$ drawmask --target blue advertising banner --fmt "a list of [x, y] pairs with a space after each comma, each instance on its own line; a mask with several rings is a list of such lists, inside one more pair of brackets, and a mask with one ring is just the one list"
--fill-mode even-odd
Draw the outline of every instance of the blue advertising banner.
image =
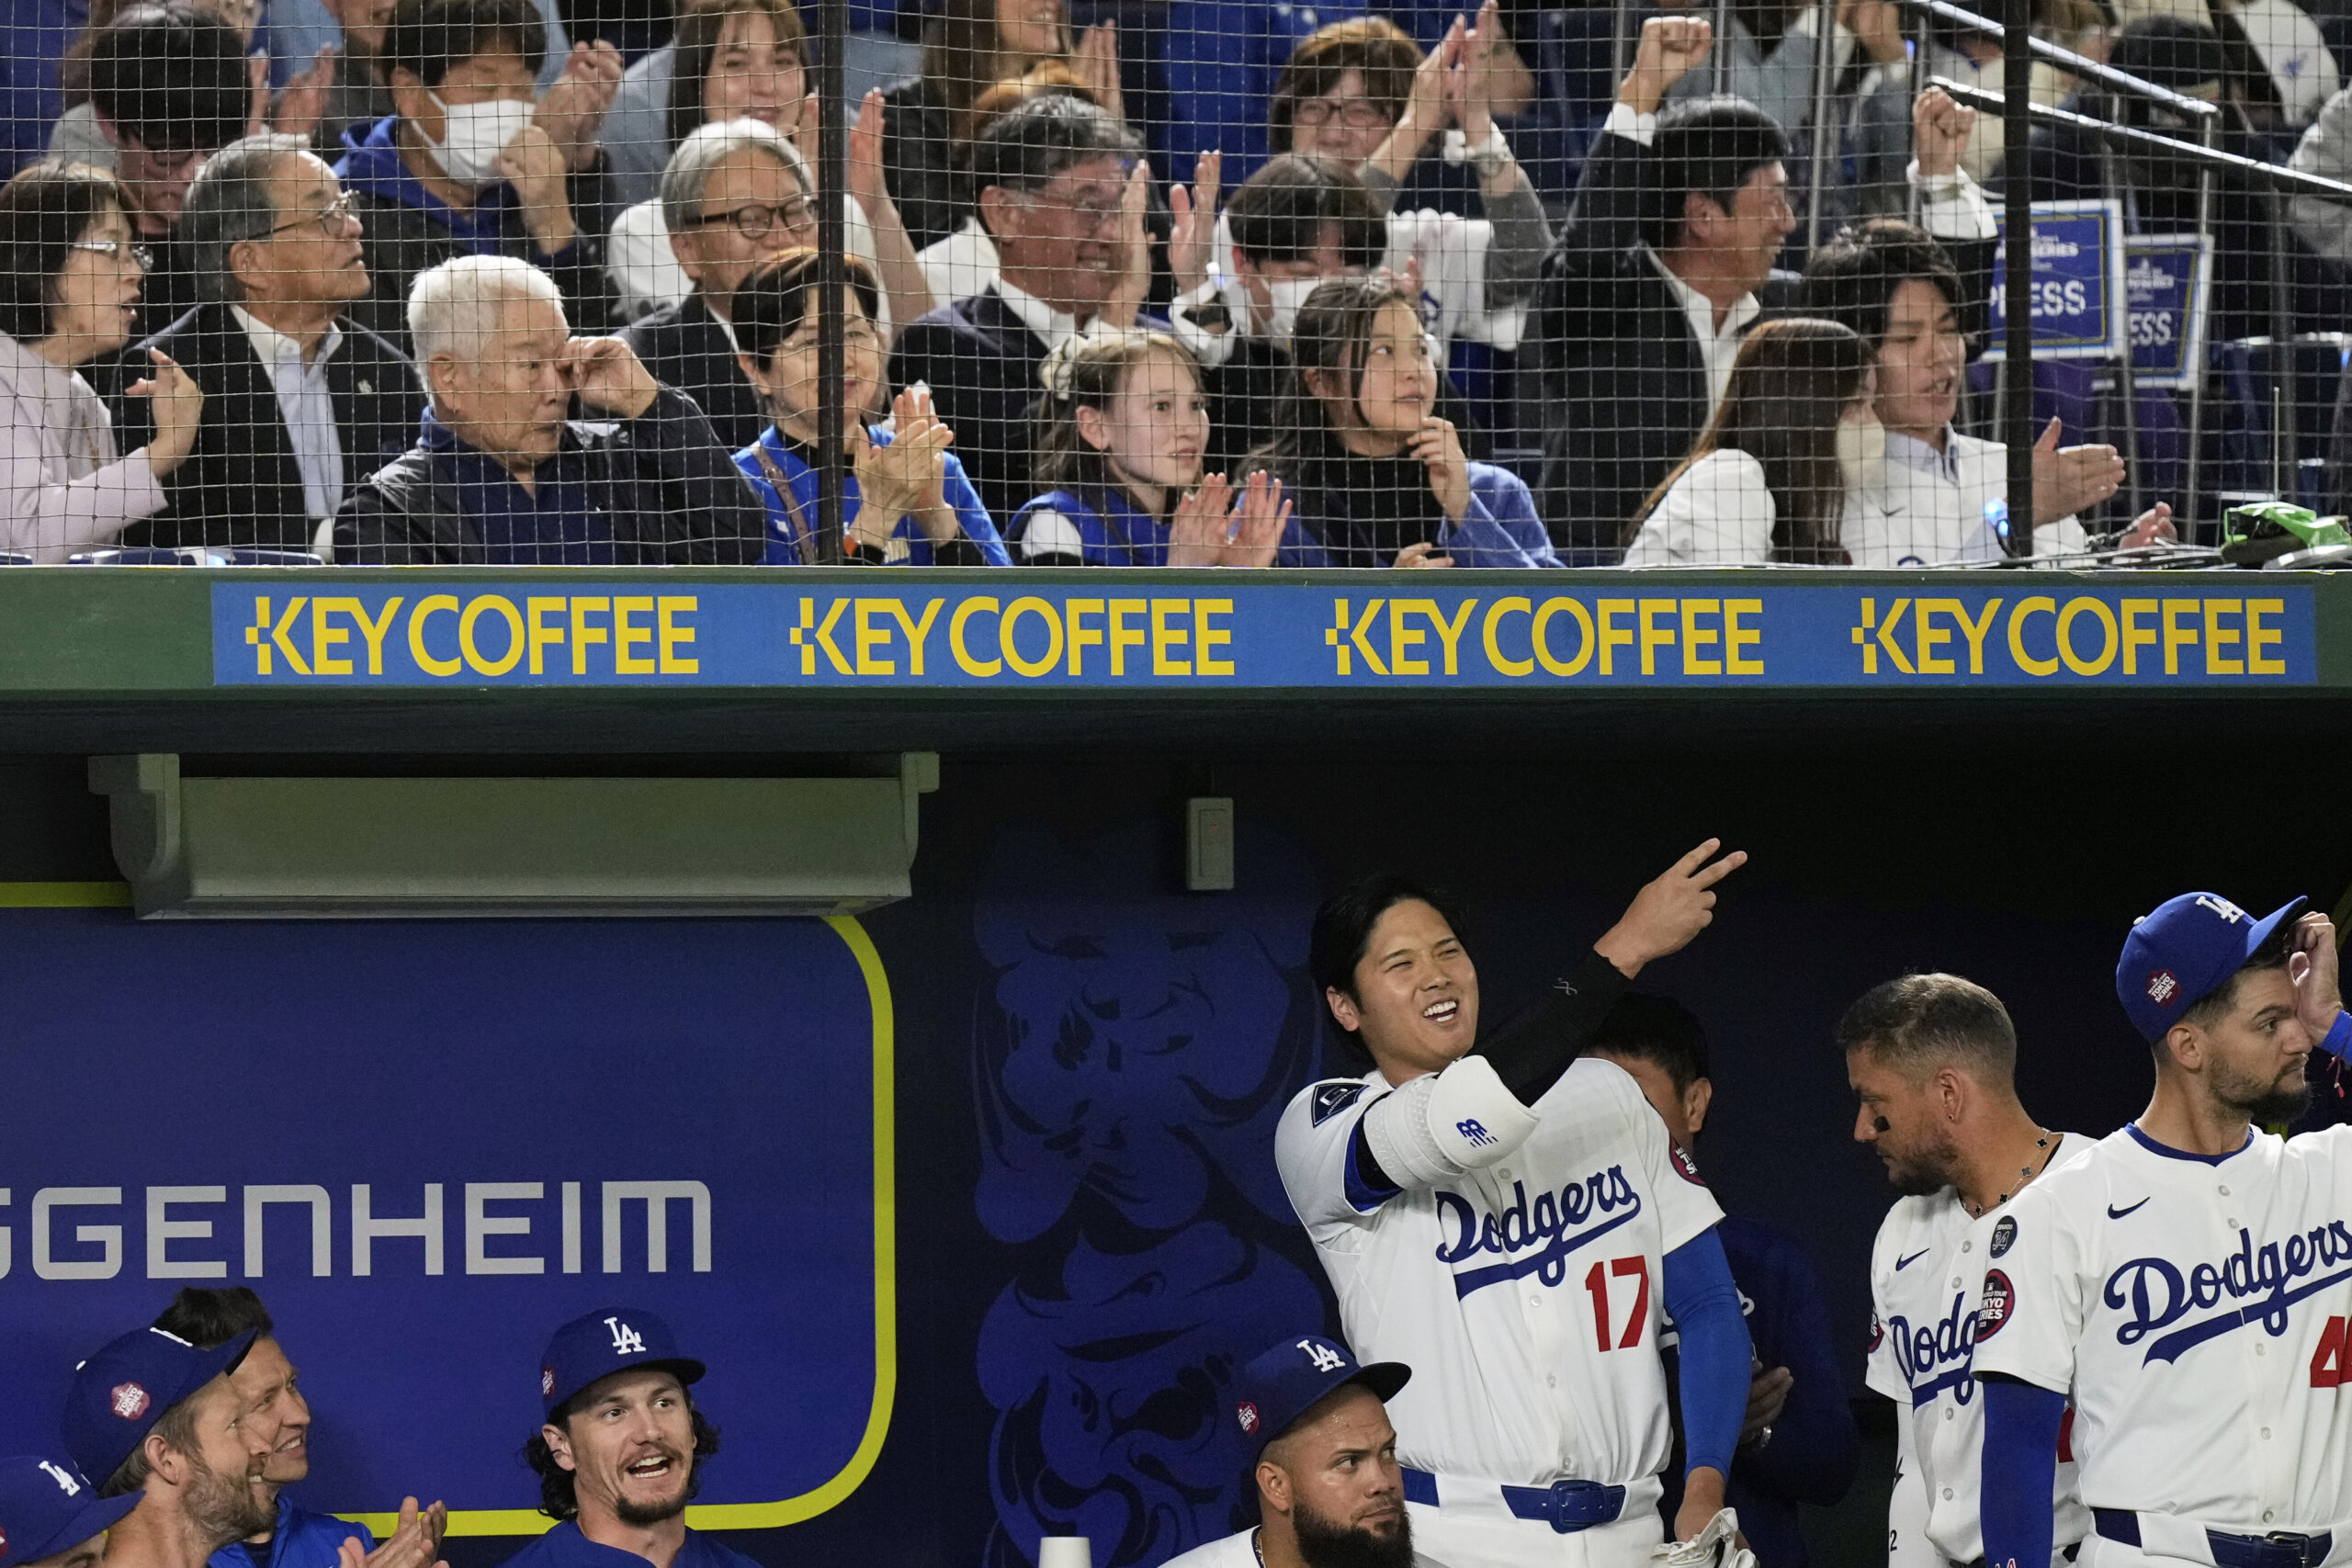
[[878, 1452], [895, 1388], [889, 997], [876, 955], [853, 920], [137, 923], [125, 909], [0, 908], [9, 1029], [0, 1094], [11, 1112], [0, 1170], [0, 1452], [51, 1449], [72, 1366], [104, 1341], [152, 1321], [183, 1284], [249, 1284], [264, 1296], [313, 1409], [311, 1474], [293, 1495], [311, 1509], [381, 1517], [408, 1494], [447, 1502], [457, 1533], [542, 1531], [537, 1478], [516, 1457], [540, 1423], [539, 1356], [552, 1327], [596, 1308], [651, 1310], [710, 1368], [695, 1399], [725, 1436], [688, 1518], [702, 1528], [775, 1527], [820, 1513], [854, 1491]]
[[[2032, 267], [2033, 353], [2037, 358], [2120, 358], [2125, 351], [2126, 321], [2122, 228], [2120, 204], [2111, 199], [2037, 202], [2033, 204]], [[1997, 236], [1992, 290], [1993, 331], [1984, 360], [1996, 363], [2005, 357], [2003, 333], [2006, 321], [2006, 250]], [[1997, 233], [2005, 235], [2006, 220], [1996, 217]]]
[[884, 573], [831, 573], [761, 584], [680, 585], [584, 579], [351, 583], [342, 594], [288, 594], [277, 585], [234, 581], [212, 587], [214, 682], [235, 687], [779, 687], [1001, 691], [1037, 685], [1106, 690], [1589, 686], [1863, 687], [1884, 685], [2301, 685], [2318, 680], [2311, 588], [2272, 584], [2154, 576], [2044, 586], [1984, 573], [1951, 574], [1928, 593], [1875, 585], [1777, 587], [1767, 574], [1664, 591], [1656, 576], [1611, 586], [1547, 586], [1548, 574], [1493, 574], [1479, 587], [1408, 585], [1392, 573], [1362, 573], [1363, 587], [1238, 572], [1211, 593], [1146, 572], [1102, 570], [1080, 584], [976, 576], [970, 588]]
[[2176, 389], [2189, 385], [2191, 367], [2202, 364], [2213, 258], [2212, 238], [2205, 234], [2133, 235], [2126, 239], [2126, 285], [2135, 379], [2140, 388]]

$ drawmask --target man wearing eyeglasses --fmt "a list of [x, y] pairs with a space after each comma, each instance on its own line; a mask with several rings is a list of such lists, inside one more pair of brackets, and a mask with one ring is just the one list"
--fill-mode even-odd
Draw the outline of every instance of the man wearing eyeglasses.
[[143, 440], [149, 400], [122, 397], [118, 389], [141, 377], [154, 348], [181, 365], [208, 394], [195, 451], [166, 482], [167, 507], [124, 535], [125, 545], [319, 549], [344, 494], [409, 446], [424, 401], [413, 366], [393, 344], [347, 317], [346, 307], [369, 291], [358, 217], [330, 169], [296, 136], [265, 132], [232, 143], [214, 158], [188, 193], [180, 231], [206, 301], [126, 355], [109, 389], [118, 429]]

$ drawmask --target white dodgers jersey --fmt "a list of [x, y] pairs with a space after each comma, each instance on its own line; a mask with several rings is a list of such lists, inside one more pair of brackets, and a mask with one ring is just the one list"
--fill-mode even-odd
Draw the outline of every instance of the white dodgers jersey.
[[[2008, 1256], [2018, 1235], [2010, 1203], [1973, 1220], [1951, 1188], [1932, 1194], [1901, 1199], [1892, 1207], [1876, 1237], [1871, 1266], [1873, 1321], [1866, 1379], [1872, 1389], [1896, 1402], [1899, 1419], [1908, 1421], [1905, 1482], [1918, 1485], [1925, 1511], [1920, 1541], [1893, 1540], [1890, 1551], [1902, 1568], [1974, 1561], [1984, 1556], [1981, 1526], [1981, 1458], [1984, 1410], [1973, 1360], [1987, 1262]], [[2063, 1551], [2088, 1534], [2091, 1517], [2078, 1497], [2070, 1428], [2062, 1427], [2054, 1494], [2054, 1546]], [[2035, 1182], [2091, 1154], [2093, 1140], [2068, 1133]]]
[[1309, 1232], [1337, 1295], [1348, 1341], [1361, 1361], [1403, 1360], [1416, 1375], [1389, 1404], [1404, 1463], [1435, 1472], [1538, 1486], [1566, 1476], [1620, 1485], [1660, 1472], [1670, 1451], [1668, 1395], [1657, 1349], [1662, 1257], [1701, 1235], [1723, 1214], [1632, 1078], [1612, 1063], [1578, 1059], [1532, 1107], [1541, 1122], [1520, 1148], [1497, 1165], [1435, 1187], [1387, 1195], [1366, 1188], [1353, 1156], [1357, 1122], [1389, 1089], [1380, 1075], [1310, 1084], [1288, 1107], [1277, 1133], [1277, 1161], [1289, 1198]]
[[2081, 1496], [2091, 1507], [2140, 1511], [2148, 1552], [2179, 1556], [2166, 1515], [2201, 1547], [2206, 1528], [2244, 1534], [2342, 1529], [2352, 1521], [2352, 1365], [2346, 1343], [2352, 1284], [2352, 1128], [2338, 1127], [2290, 1141], [2257, 1133], [2234, 1155], [2206, 1158], [2166, 1149], [2129, 1125], [2098, 1144], [2089, 1157], [2039, 1179], [2007, 1207], [2017, 1225], [2011, 1246], [1985, 1267], [1975, 1368], [2073, 1393]]

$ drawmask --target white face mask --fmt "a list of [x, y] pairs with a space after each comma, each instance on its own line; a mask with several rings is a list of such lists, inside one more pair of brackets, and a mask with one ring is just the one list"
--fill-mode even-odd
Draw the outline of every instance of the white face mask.
[[1885, 429], [1876, 418], [1867, 416], [1860, 420], [1841, 420], [1837, 430], [1837, 452], [1842, 478], [1849, 494], [1875, 489], [1883, 475], [1886, 450]]
[[447, 105], [434, 95], [433, 101], [445, 116], [444, 141], [431, 144], [435, 159], [453, 181], [480, 187], [499, 183], [503, 177], [496, 170], [496, 160], [532, 121], [536, 106], [528, 102], [502, 99], [475, 104]]
[[1266, 326], [1266, 334], [1277, 344], [1287, 344], [1293, 333], [1298, 313], [1308, 296], [1327, 280], [1319, 277], [1272, 279], [1266, 284], [1269, 296], [1269, 317]]

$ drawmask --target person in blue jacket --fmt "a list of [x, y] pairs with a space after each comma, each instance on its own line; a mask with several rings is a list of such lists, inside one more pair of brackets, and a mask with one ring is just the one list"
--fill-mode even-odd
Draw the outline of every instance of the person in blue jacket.
[[[1778, 1228], [1744, 1215], [1727, 1215], [1717, 1227], [1749, 1328], [1756, 1359], [1745, 1422], [1724, 1492], [1760, 1568], [1804, 1568], [1810, 1559], [1798, 1517], [1798, 1505], [1835, 1506], [1850, 1488], [1860, 1463], [1860, 1437], [1830, 1333], [1828, 1312], [1817, 1269], [1802, 1243]], [[1713, 1098], [1707, 1036], [1697, 1017], [1670, 998], [1635, 993], [1620, 998], [1595, 1031], [1588, 1051], [1616, 1064], [1636, 1080], [1679, 1145], [1688, 1150], [1702, 1130]], [[1670, 1520], [1680, 1498], [1671, 1478], [1661, 1507]], [[1662, 1331], [1661, 1351], [1670, 1359], [1678, 1352]]]
[[1276, 410], [1274, 437], [1250, 457], [1287, 485], [1301, 523], [1337, 566], [1560, 567], [1525, 483], [1504, 468], [1466, 460], [1454, 424], [1437, 412], [1443, 378], [1437, 353], [1404, 286], [1382, 274], [1327, 280], [1306, 298], [1291, 332], [1292, 366]]
[[1072, 336], [1047, 356], [1041, 373], [1046, 388], [1035, 415], [1035, 478], [1052, 488], [1026, 503], [1007, 529], [1021, 560], [1028, 564], [1148, 566], [1306, 566], [1329, 564], [1321, 549], [1293, 521], [1279, 481], [1260, 471], [1238, 491], [1223, 474], [1202, 476], [1212, 431], [1198, 363], [1180, 343], [1160, 332], [1133, 331], [1088, 338]]
[[1012, 565], [992, 520], [950, 446], [954, 434], [934, 416], [928, 389], [910, 388], [895, 399], [891, 427], [867, 426], [864, 418], [884, 386], [877, 284], [871, 270], [857, 257], [845, 258], [842, 436], [851, 468], [844, 484], [842, 536], [824, 536], [819, 525], [818, 251], [802, 247], [780, 252], [762, 263], [733, 295], [731, 325], [741, 367], [774, 415], [768, 431], [735, 457], [768, 512], [769, 537], [763, 561], [776, 565]]
[[680, 1354], [668, 1324], [650, 1312], [605, 1306], [558, 1327], [539, 1360], [537, 1382], [543, 1403], [544, 1423], [525, 1448], [525, 1457], [540, 1479], [543, 1512], [560, 1522], [507, 1560], [508, 1568], [759, 1568], [752, 1560], [685, 1526], [685, 1506], [697, 1495], [700, 1468], [718, 1450], [719, 1431], [696, 1406], [690, 1388], [706, 1375], [705, 1363]]
[[311, 1416], [294, 1368], [276, 1336], [274, 1318], [254, 1291], [243, 1286], [223, 1288], [183, 1287], [153, 1326], [206, 1350], [250, 1334], [254, 1343], [229, 1380], [246, 1408], [240, 1426], [247, 1438], [266, 1447], [262, 1471], [252, 1483], [261, 1501], [275, 1510], [272, 1528], [214, 1551], [207, 1568], [335, 1568], [345, 1541], [356, 1541], [368, 1568], [428, 1568], [436, 1561], [447, 1525], [447, 1508], [440, 1501], [421, 1510], [414, 1496], [405, 1499], [394, 1535], [379, 1544], [367, 1526], [298, 1506], [284, 1491], [309, 1475]]

